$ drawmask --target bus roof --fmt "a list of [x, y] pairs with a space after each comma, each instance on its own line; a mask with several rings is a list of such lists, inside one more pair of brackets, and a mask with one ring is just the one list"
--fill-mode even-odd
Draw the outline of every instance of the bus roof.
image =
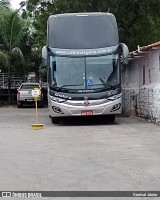
[[108, 47], [114, 46], [119, 44], [119, 39], [117, 25], [116, 20], [113, 14], [109, 13], [99, 13], [95, 12], [97, 13], [67, 13], [63, 14], [51, 15], [48, 20], [48, 46], [53, 48], [68, 49], [92, 49]]
[[57, 14], [49, 16], [49, 19], [55, 17], [60, 17], [75, 16], [88, 16], [86, 15], [91, 16], [104, 16], [102, 15], [115, 16], [111, 13], [107, 12], [108, 13], [100, 12], [85, 12], [87, 13], [83, 12], [85, 13], [67, 13]]

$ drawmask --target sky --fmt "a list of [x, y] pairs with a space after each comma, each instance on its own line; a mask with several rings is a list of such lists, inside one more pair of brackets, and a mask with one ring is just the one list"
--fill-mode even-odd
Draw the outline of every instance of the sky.
[[19, 4], [22, 0], [11, 0], [11, 5], [13, 9], [18, 9], [20, 7]]

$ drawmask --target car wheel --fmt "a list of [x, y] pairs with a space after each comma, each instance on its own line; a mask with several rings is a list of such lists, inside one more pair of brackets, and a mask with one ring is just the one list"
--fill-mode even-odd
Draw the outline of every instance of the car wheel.
[[17, 105], [18, 108], [22, 108], [23, 106], [23, 104], [19, 102]]
[[42, 102], [41, 101], [40, 107], [43, 108], [44, 107], [44, 103]]
[[58, 124], [60, 121], [61, 120], [57, 117], [51, 117], [51, 122], [54, 124]]

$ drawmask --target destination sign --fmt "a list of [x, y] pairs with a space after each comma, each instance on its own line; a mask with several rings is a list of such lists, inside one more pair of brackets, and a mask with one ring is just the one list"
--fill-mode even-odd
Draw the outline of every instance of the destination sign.
[[64, 55], [79, 56], [87, 56], [100, 55], [104, 55], [109, 54], [116, 51], [118, 46], [112, 46], [114, 47], [110, 47], [95, 49], [62, 49], [50, 48], [51, 52], [52, 53], [57, 55], [61, 55], [66, 56]]

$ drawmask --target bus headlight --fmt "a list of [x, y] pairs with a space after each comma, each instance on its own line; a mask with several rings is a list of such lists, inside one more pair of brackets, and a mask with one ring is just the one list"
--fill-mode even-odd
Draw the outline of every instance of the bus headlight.
[[120, 109], [121, 105], [120, 103], [116, 104], [115, 104], [110, 111], [111, 112], [112, 112], [116, 111]]
[[56, 113], [60, 114], [64, 114], [62, 110], [58, 107], [52, 106], [53, 111]]
[[58, 103], [62, 103], [66, 101], [66, 99], [57, 98], [57, 97], [50, 96], [50, 98], [53, 102], [54, 101]]
[[112, 97], [107, 98], [107, 99], [112, 101], [118, 99], [122, 97], [122, 93], [120, 93], [120, 94], [112, 96]]

